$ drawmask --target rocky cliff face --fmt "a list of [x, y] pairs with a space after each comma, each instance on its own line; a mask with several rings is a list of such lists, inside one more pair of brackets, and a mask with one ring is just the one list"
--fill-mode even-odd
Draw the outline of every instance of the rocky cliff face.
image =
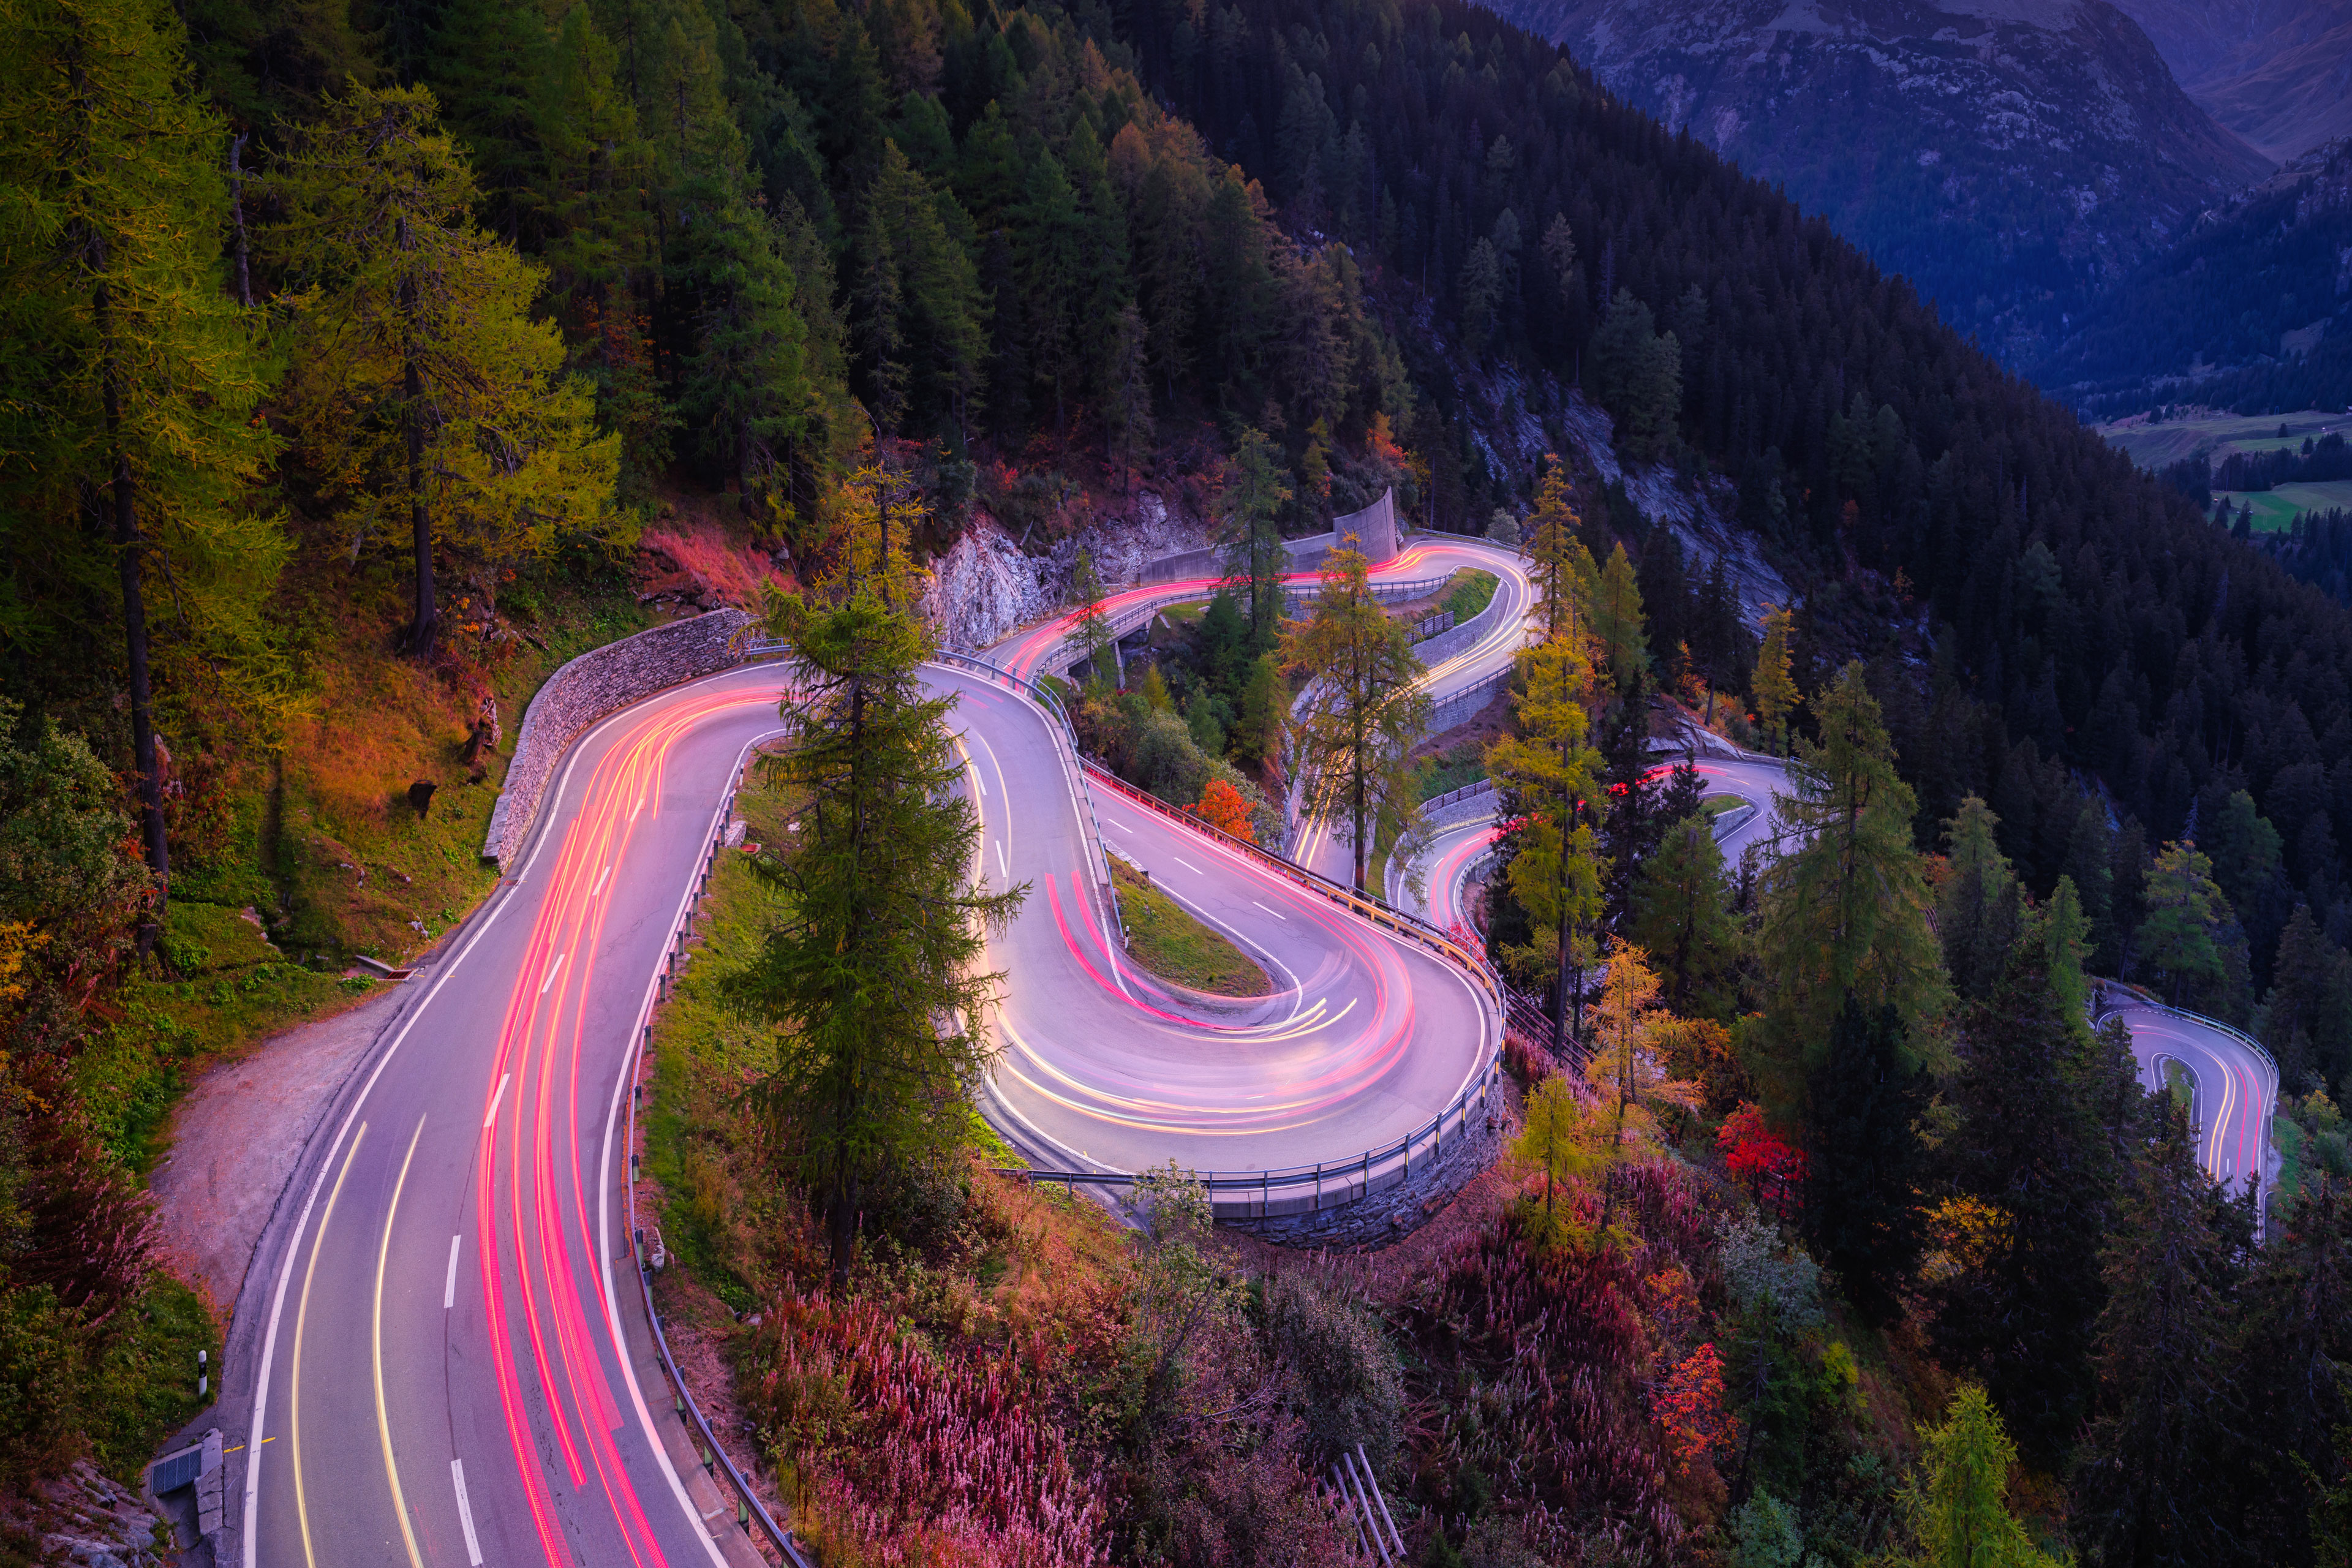
[[2352, 134], [2352, 0], [2115, 0], [2147, 32], [2186, 90], [2219, 121], [2267, 155], [2290, 160], [2330, 140]]
[[2104, 0], [1496, 0], [1505, 16], [1565, 44], [1615, 92], [1787, 189], [1939, 303], [1946, 315], [2018, 363], [2031, 358], [2101, 282], [2122, 276], [2227, 192], [2261, 177], [2270, 163], [2189, 100], [2140, 27]]
[[1131, 517], [1097, 526], [1057, 542], [1049, 554], [1028, 555], [991, 519], [978, 515], [943, 555], [932, 561], [922, 608], [947, 647], [970, 653], [984, 649], [1018, 627], [1063, 609], [1079, 549], [1088, 550], [1104, 584], [1113, 589], [1139, 583], [1144, 563], [1160, 556], [1204, 547], [1209, 541], [1203, 524], [1169, 510], [1158, 496], [1137, 496]]

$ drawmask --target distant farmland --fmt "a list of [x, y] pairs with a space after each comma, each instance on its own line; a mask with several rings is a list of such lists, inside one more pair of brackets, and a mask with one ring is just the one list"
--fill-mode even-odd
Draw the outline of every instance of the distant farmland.
[[2251, 505], [2252, 515], [2251, 527], [2257, 531], [2285, 531], [2294, 518], [2300, 513], [2340, 508], [2352, 511], [2352, 479], [2320, 482], [2298, 482], [2281, 485], [2269, 491], [2216, 492], [2217, 498], [2227, 498], [2233, 510]]
[[[2096, 427], [2101, 436], [2129, 456], [2136, 465], [2151, 472], [2201, 453], [2216, 464], [2233, 452], [2257, 452], [2300, 446], [2303, 441], [2338, 429], [2352, 432], [2352, 415], [2307, 410], [2292, 414], [2250, 416], [2223, 414], [2207, 417], [2173, 419], [2153, 425], [2142, 415]], [[2256, 527], [2262, 527], [2263, 508], [2256, 506]], [[2278, 433], [2283, 424], [2288, 432], [2283, 439]]]

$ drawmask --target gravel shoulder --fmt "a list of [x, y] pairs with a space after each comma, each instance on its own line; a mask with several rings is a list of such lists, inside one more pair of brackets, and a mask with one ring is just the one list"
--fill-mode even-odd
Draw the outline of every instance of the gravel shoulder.
[[261, 1234], [320, 1121], [384, 1026], [398, 1016], [404, 987], [386, 984], [354, 1007], [284, 1030], [203, 1073], [175, 1110], [168, 1148], [149, 1182], [158, 1209], [161, 1260], [173, 1274], [202, 1295], [226, 1330]]

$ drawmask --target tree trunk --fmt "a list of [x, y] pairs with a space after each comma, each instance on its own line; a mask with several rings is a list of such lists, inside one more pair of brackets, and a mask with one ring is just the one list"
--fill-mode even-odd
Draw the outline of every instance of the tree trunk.
[[252, 304], [247, 237], [243, 201], [244, 176], [241, 167], [241, 152], [247, 134], [241, 132], [232, 140], [229, 164], [233, 199], [233, 214], [236, 236], [235, 247], [236, 279], [239, 302], [242, 307], [250, 309]]
[[421, 391], [421, 378], [413, 358], [405, 366], [404, 389], [409, 403], [405, 414], [406, 450], [415, 567], [415, 615], [411, 641], [412, 653], [420, 658], [429, 658], [435, 650], [437, 635], [431, 521], [423, 485]]
[[[153, 949], [168, 901], [169, 857], [152, 713], [149, 638], [144, 618], [141, 565], [142, 549], [137, 528], [134, 481], [121, 434], [121, 398], [117, 374], [110, 354], [103, 372], [104, 416], [113, 459], [112, 489], [114, 534], [123, 605], [134, 764], [137, 773], [144, 855], [156, 881], [156, 903], [137, 930], [138, 952], [143, 960]], [[95, 305], [102, 339], [106, 335], [110, 306], [105, 287], [100, 286]]]

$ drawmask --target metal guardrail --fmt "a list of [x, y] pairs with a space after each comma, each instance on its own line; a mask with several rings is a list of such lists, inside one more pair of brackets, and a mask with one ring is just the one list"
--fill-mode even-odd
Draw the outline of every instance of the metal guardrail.
[[[1294, 1167], [1231, 1173], [1192, 1173], [1193, 1180], [1209, 1194], [1213, 1215], [1219, 1218], [1266, 1218], [1337, 1208], [1411, 1179], [1416, 1149], [1425, 1146], [1424, 1167], [1444, 1152], [1444, 1128], [1450, 1118], [1455, 1128], [1455, 1145], [1471, 1131], [1472, 1108], [1484, 1111], [1501, 1073], [1498, 1056], [1491, 1058], [1475, 1079], [1429, 1122], [1394, 1141], [1344, 1160]], [[1150, 1175], [1113, 1171], [1061, 1171], [1004, 1167], [998, 1173], [1034, 1183], [1059, 1184], [1073, 1193], [1077, 1185], [1130, 1189]], [[1243, 1194], [1239, 1200], [1218, 1203], [1218, 1194]]]
[[688, 1419], [699, 1436], [704, 1467], [709, 1470], [721, 1470], [739, 1498], [737, 1524], [747, 1531], [755, 1521], [789, 1568], [815, 1568], [782, 1525], [779, 1524], [721, 1445], [684, 1380], [669, 1347], [653, 1296], [643, 1229], [636, 1224], [636, 1184], [639, 1173], [635, 1133], [644, 1049], [650, 1044], [654, 1007], [674, 988], [676, 967], [717, 864], [720, 838], [732, 814], [739, 789], [730, 788], [723, 808], [715, 817], [698, 888], [686, 905], [667, 952], [664, 973], [657, 977], [640, 1015], [626, 1068], [631, 1085], [626, 1122], [627, 1176], [626, 1190], [629, 1234], [646, 1312], [666, 1373], [674, 1388], [677, 1413]]
[[[1119, 637], [1127, 637], [1160, 611], [1176, 605], [1209, 599], [1241, 580], [1213, 576], [1174, 584], [1142, 600], [1106, 608], [1106, 615]], [[1369, 584], [1375, 602], [1387, 603], [1427, 596], [1451, 580], [1452, 573], [1435, 577], [1391, 584], [1373, 578]], [[1284, 575], [1282, 590], [1286, 611], [1318, 592], [1329, 574], [1319, 570]], [[1073, 633], [1065, 635], [1059, 656], [1052, 656], [1057, 665], [1085, 652]]]
[[2168, 1015], [2230, 1037], [2253, 1052], [2269, 1067], [2275, 1081], [2279, 1071], [2276, 1060], [2265, 1046], [2243, 1030], [2220, 1020], [2162, 1002], [2143, 987], [2118, 980], [2102, 980], [2097, 984], [2130, 992], [2145, 1005]]
[[1494, 792], [1496, 787], [1492, 778], [1485, 778], [1423, 801], [1420, 805], [1423, 812], [1438, 809], [1481, 794]]

